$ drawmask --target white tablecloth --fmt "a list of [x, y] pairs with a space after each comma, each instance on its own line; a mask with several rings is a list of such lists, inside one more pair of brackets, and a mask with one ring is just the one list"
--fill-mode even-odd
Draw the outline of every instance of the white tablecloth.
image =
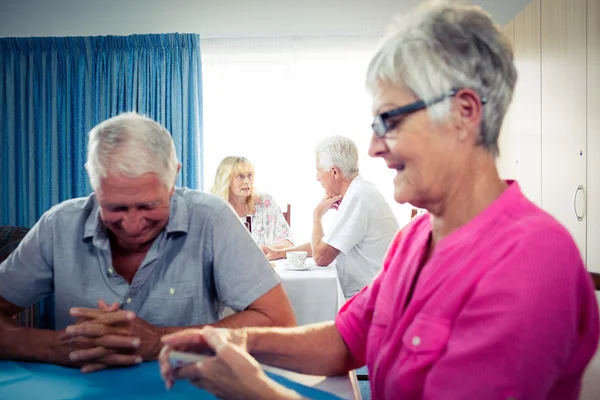
[[[304, 271], [291, 271], [284, 268], [286, 260], [278, 260], [273, 262], [275, 263], [275, 270], [282, 279], [282, 285], [290, 300], [297, 319], [298, 325], [303, 325], [313, 323], [333, 320], [344, 303], [344, 298], [338, 278], [336, 269], [334, 263], [326, 267], [320, 267], [316, 266], [311, 269]], [[310, 258], [306, 261], [313, 262]]]

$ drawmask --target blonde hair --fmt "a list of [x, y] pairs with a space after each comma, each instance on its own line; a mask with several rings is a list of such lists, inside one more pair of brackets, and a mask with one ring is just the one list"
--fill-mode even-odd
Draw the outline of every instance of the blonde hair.
[[[230, 189], [232, 181], [239, 173], [246, 173], [254, 170], [252, 163], [247, 159], [243, 157], [229, 156], [223, 159], [219, 164], [215, 177], [214, 183], [210, 191], [212, 193], [222, 198], [226, 201], [229, 202]], [[253, 184], [251, 190], [246, 202], [249, 208], [250, 214], [253, 214], [255, 210], [256, 192]]]

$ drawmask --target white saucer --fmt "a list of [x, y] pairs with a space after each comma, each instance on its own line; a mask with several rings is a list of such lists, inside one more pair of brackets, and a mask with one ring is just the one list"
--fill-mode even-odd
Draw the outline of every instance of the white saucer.
[[293, 266], [289, 261], [285, 260], [284, 263], [284, 267], [286, 270], [295, 271], [301, 271], [308, 270], [314, 267], [315, 266], [314, 261], [312, 261], [306, 260], [305, 262], [302, 266], [298, 267]]

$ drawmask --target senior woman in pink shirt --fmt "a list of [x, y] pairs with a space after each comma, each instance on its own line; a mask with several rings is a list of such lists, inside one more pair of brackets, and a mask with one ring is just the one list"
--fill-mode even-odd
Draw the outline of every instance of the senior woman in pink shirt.
[[[510, 44], [487, 14], [474, 6], [426, 3], [403, 20], [377, 51], [368, 68], [367, 87], [372, 95], [374, 120], [369, 155], [382, 158], [397, 173], [394, 179], [395, 200], [429, 210], [398, 233], [389, 250], [380, 275], [346, 304], [334, 322], [288, 329], [190, 330], [165, 337], [160, 369], [169, 387], [176, 379], [185, 379], [224, 398], [257, 398], [292, 399], [300, 396], [269, 379], [257, 362], [315, 375], [337, 375], [367, 364], [374, 399], [577, 399], [584, 369], [596, 350], [599, 333], [598, 309], [591, 282], [575, 244], [566, 229], [522, 194], [517, 182], [500, 180], [495, 164], [502, 121], [510, 103], [517, 76]], [[167, 361], [170, 349], [200, 352], [212, 347], [216, 354], [201, 363], [171, 370]]]

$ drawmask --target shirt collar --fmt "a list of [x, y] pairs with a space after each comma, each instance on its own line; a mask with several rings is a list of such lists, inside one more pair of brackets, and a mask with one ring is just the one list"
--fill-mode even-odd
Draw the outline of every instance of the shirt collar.
[[[511, 210], [516, 209], [521, 201], [526, 199], [522, 193], [518, 183], [513, 180], [506, 180], [507, 188], [488, 207], [470, 221], [453, 231], [440, 241], [436, 247], [436, 252], [445, 251], [446, 248], [455, 246], [459, 242], [464, 240], [467, 243], [474, 240], [484, 240], [488, 232], [493, 231], [498, 223], [499, 217], [511, 214]], [[430, 228], [431, 232], [431, 223], [428, 217]]]
[[165, 228], [167, 233], [180, 232], [187, 233], [188, 231], [190, 220], [189, 222], [188, 211], [187, 206], [184, 199], [181, 194], [176, 191], [175, 190], [171, 199], [170, 210], [170, 215], [169, 219]]
[[355, 189], [355, 188], [363, 179], [360, 175], [356, 175], [352, 180], [345, 193], [342, 199], [342, 201], [351, 194], [352, 194]]
[[83, 239], [92, 238], [101, 234], [104, 235], [104, 227], [100, 220], [99, 209], [99, 205], [97, 201], [96, 194], [92, 193], [88, 198], [84, 205], [84, 209], [91, 209], [91, 212], [89, 214], [85, 223], [84, 230]]

